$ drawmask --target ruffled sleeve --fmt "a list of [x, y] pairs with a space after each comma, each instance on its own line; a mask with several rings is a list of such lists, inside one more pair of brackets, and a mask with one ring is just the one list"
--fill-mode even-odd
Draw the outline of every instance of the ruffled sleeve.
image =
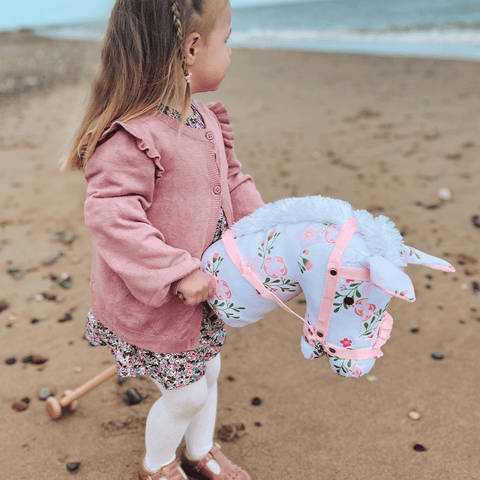
[[95, 250], [112, 271], [121, 278], [133, 296], [141, 302], [153, 307], [160, 307], [166, 299], [173, 284], [199, 268], [201, 262], [192, 256], [185, 250], [174, 248], [166, 244], [164, 235], [150, 223], [146, 213], [152, 204], [155, 190], [155, 170], [161, 167], [159, 154], [143, 136], [129, 132], [123, 124], [114, 125], [104, 133], [86, 168], [87, 196], [84, 208], [86, 225], [91, 233]]
[[252, 213], [264, 204], [251, 176], [243, 173], [241, 170], [242, 166], [236, 157], [234, 150], [234, 138], [233, 127], [230, 123], [227, 111], [221, 102], [207, 104], [207, 106], [216, 116], [221, 127], [225, 149], [228, 166], [228, 175], [227, 175], [235, 222]]

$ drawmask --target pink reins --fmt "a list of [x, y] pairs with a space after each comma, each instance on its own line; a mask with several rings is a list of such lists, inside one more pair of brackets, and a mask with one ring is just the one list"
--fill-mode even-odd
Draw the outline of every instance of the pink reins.
[[227, 254], [244, 279], [255, 288], [261, 296], [275, 302], [286, 311], [294, 315], [304, 323], [303, 335], [305, 340], [314, 347], [321, 344], [325, 352], [330, 356], [335, 356], [342, 359], [361, 360], [381, 357], [383, 354], [380, 349], [388, 339], [393, 325], [393, 319], [388, 313], [384, 312], [375, 344], [369, 348], [355, 350], [332, 345], [326, 342], [328, 332], [331, 319], [336, 290], [339, 279], [352, 279], [362, 281], [370, 281], [370, 271], [366, 269], [345, 268], [341, 266], [344, 251], [355, 232], [356, 226], [356, 219], [350, 218], [343, 226], [338, 236], [329, 259], [320, 309], [316, 327], [311, 325], [288, 307], [272, 292], [266, 289], [262, 282], [253, 271], [246, 266], [235, 244], [231, 230], [226, 230], [222, 235], [222, 240]]

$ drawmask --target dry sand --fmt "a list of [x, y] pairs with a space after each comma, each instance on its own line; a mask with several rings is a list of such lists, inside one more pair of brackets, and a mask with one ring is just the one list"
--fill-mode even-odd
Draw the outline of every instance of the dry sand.
[[[367, 377], [355, 380], [336, 376], [324, 360], [306, 361], [299, 350], [302, 323], [279, 310], [258, 324], [242, 329], [229, 329], [219, 384], [218, 426], [243, 422], [247, 434], [232, 442], [220, 442], [225, 453], [249, 471], [253, 480], [303, 479], [368, 480], [402, 479], [471, 480], [480, 477], [479, 421], [480, 293], [474, 289], [480, 280], [480, 229], [471, 218], [480, 215], [480, 87], [480, 62], [275, 51], [234, 50], [230, 73], [218, 93], [198, 97], [200, 101], [220, 100], [226, 105], [235, 129], [237, 154], [267, 202], [291, 196], [321, 195], [344, 199], [354, 206], [389, 216], [403, 233], [407, 244], [449, 260], [458, 270], [452, 275], [413, 266], [407, 268], [418, 293], [414, 305], [393, 299], [389, 310], [395, 321], [392, 337], [383, 349], [384, 354]], [[80, 172], [60, 172], [56, 164], [80, 116], [98, 56], [98, 44], [37, 39], [25, 33], [0, 35], [0, 265], [0, 299], [9, 305], [0, 314], [1, 369], [0, 409], [0, 478], [7, 480], [59, 480], [74, 474], [77, 479], [136, 479], [138, 461], [143, 451], [144, 421], [158, 391], [148, 379], [130, 379], [121, 386], [113, 378], [80, 400], [78, 410], [54, 422], [48, 418], [38, 397], [39, 388], [50, 387], [58, 398], [64, 390], [76, 388], [113, 363], [107, 349], [90, 347], [84, 339], [84, 318], [89, 307], [88, 285], [92, 243], [83, 221], [85, 182]], [[145, 400], [136, 406], [127, 406], [121, 397], [127, 388], [136, 388]], [[72, 278], [72, 288], [64, 289], [50, 278], [66, 273]], [[31, 398], [28, 409], [19, 413], [10, 406], [24, 397]], [[49, 359], [41, 366], [21, 361], [32, 353]], [[449, 188], [453, 199], [440, 202], [437, 190]], [[61, 232], [74, 243], [51, 242], [55, 232]], [[64, 254], [47, 267], [41, 261], [58, 251]], [[67, 462], [82, 462], [73, 474], [66, 471]], [[303, 315], [304, 307], [297, 297], [291, 307]], [[431, 352], [442, 351], [445, 360], [432, 360]], [[412, 409], [422, 415], [416, 422], [407, 416]], [[24, 277], [15, 279], [8, 269], [19, 269]], [[38, 300], [43, 293], [56, 296], [56, 300]], [[250, 404], [253, 397], [262, 398], [259, 407]], [[413, 445], [422, 444], [427, 451], [416, 452]], [[18, 360], [13, 366], [4, 363], [11, 356]], [[69, 312], [73, 320], [59, 322]]]

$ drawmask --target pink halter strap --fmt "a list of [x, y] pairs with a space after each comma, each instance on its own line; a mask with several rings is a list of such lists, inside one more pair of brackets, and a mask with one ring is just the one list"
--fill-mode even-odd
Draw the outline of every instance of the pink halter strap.
[[304, 338], [310, 345], [315, 346], [320, 343], [328, 355], [333, 355], [339, 358], [355, 360], [363, 360], [371, 358], [380, 358], [383, 354], [379, 348], [388, 340], [393, 323], [393, 318], [385, 311], [375, 344], [370, 348], [356, 350], [334, 346], [326, 342], [338, 280], [346, 278], [363, 281], [370, 281], [370, 273], [368, 269], [362, 269], [346, 268], [341, 266], [344, 251], [355, 232], [356, 226], [356, 219], [350, 218], [343, 226], [338, 236], [329, 259], [322, 299], [316, 328], [311, 325], [288, 307], [272, 292], [267, 290], [255, 273], [246, 266], [236, 246], [230, 229], [225, 231], [222, 235], [222, 240], [227, 254], [245, 280], [253, 286], [262, 297], [274, 301], [281, 307], [304, 322]]

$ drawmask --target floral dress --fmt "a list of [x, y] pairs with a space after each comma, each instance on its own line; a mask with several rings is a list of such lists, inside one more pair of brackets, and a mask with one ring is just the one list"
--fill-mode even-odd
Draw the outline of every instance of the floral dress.
[[[157, 353], [142, 349], [123, 340], [101, 323], [90, 310], [87, 316], [86, 337], [93, 346], [107, 346], [111, 353], [115, 355], [117, 374], [122, 377], [147, 375], [159, 382], [165, 389], [169, 390], [190, 384], [200, 379], [205, 373], [207, 361], [213, 359], [220, 351], [225, 341], [226, 331], [224, 322], [216, 316], [208, 306], [204, 303], [203, 316], [199, 337], [200, 347], [196, 349], [177, 353]], [[192, 105], [193, 115], [186, 119], [186, 126], [193, 128], [206, 128], [200, 113]], [[228, 227], [225, 213], [221, 207], [216, 230], [212, 243], [216, 242]], [[161, 112], [180, 121], [181, 113], [164, 106]]]

